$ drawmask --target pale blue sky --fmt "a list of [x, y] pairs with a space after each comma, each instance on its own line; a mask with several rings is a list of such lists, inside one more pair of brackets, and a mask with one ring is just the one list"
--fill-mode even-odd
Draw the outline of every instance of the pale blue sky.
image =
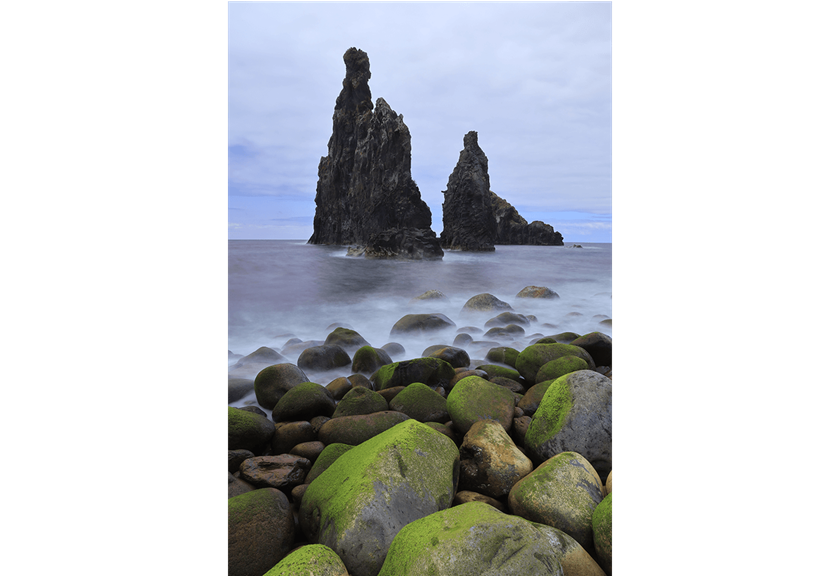
[[311, 236], [318, 162], [327, 151], [334, 107], [345, 73], [343, 53], [352, 46], [366, 51], [370, 59], [372, 100], [382, 96], [404, 120], [412, 134], [412, 175], [432, 213], [432, 229], [441, 234], [443, 191], [456, 163], [466, 131], [477, 130], [480, 145], [488, 157], [491, 189], [516, 207], [527, 221], [542, 220], [553, 226], [569, 241], [611, 242], [611, 3], [233, 3], [229, 4], [229, 238], [307, 238]]

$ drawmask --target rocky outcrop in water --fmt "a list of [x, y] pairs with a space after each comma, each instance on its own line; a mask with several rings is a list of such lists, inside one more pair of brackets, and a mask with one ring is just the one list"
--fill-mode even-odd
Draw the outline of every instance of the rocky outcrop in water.
[[447, 188], [444, 192], [443, 212], [443, 229], [440, 239], [443, 248], [470, 251], [493, 251], [496, 232], [494, 209], [491, 196], [487, 157], [479, 146], [477, 132], [471, 131], [464, 136], [464, 148], [461, 152], [457, 163], [449, 178]]
[[[309, 244], [353, 245], [367, 246], [386, 230], [416, 229], [430, 232], [434, 240], [414, 245], [423, 248], [429, 243], [437, 245], [438, 241], [431, 228], [431, 212], [421, 197], [419, 189], [411, 176], [411, 153], [410, 134], [402, 116], [393, 111], [383, 98], [378, 98], [374, 109], [368, 84], [371, 75], [367, 53], [351, 47], [344, 55], [346, 74], [341, 91], [337, 99], [333, 117], [333, 131], [328, 144], [328, 155], [321, 158], [318, 170], [319, 179], [316, 190], [316, 210], [313, 224], [314, 232], [309, 240]], [[442, 257], [434, 249], [431, 257]]]
[[555, 232], [553, 227], [541, 221], [535, 221], [528, 223], [511, 204], [491, 191], [491, 201], [493, 205], [496, 224], [496, 244], [505, 245], [551, 245], [564, 246], [563, 237], [559, 232]]

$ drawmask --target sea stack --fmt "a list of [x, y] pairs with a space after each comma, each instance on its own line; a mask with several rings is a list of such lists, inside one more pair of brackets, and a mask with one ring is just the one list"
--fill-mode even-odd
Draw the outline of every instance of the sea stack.
[[364, 51], [351, 47], [344, 55], [346, 74], [333, 114], [333, 131], [328, 144], [328, 155], [320, 160], [315, 202], [314, 232], [308, 242], [312, 244], [347, 245], [361, 245], [366, 256], [369, 245], [387, 243], [389, 250], [369, 254], [376, 257], [440, 258], [444, 255], [431, 228], [431, 211], [421, 198], [420, 191], [411, 176], [411, 153], [410, 134], [402, 116], [393, 111], [383, 98], [378, 98], [374, 108], [368, 83], [371, 76], [368, 56]]
[[491, 196], [487, 157], [479, 146], [477, 132], [471, 131], [464, 136], [464, 148], [460, 153], [458, 161], [449, 178], [447, 188], [443, 193], [443, 229], [440, 240], [443, 248], [470, 251], [495, 251], [494, 245], [496, 224]]
[[564, 246], [562, 234], [554, 231], [553, 227], [541, 221], [535, 221], [528, 223], [511, 204], [491, 191], [491, 200], [493, 208], [496, 231], [495, 243], [501, 245], [547, 245]]

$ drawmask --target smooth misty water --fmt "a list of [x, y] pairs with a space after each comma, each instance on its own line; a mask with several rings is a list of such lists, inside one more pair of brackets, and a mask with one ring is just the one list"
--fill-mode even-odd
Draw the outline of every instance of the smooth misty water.
[[[499, 342], [521, 349], [532, 335], [547, 335], [570, 331], [582, 334], [596, 330], [611, 334], [610, 328], [597, 322], [611, 316], [611, 243], [583, 244], [583, 248], [530, 246], [497, 246], [493, 253], [465, 253], [447, 250], [442, 261], [396, 261], [346, 257], [346, 247], [308, 245], [302, 240], [229, 240], [229, 350], [244, 356], [265, 345], [279, 351], [290, 338], [323, 341], [331, 330], [326, 328], [335, 323], [356, 330], [375, 348], [396, 340], [407, 349], [404, 359], [418, 357], [429, 344], [452, 344], [456, 329], [421, 338], [390, 337], [390, 329], [404, 314], [430, 312], [443, 313], [460, 327], [473, 326], [484, 330], [484, 323], [499, 311], [466, 316], [461, 311], [466, 300], [485, 291], [510, 304], [516, 313], [536, 315], [538, 321], [526, 329], [526, 336], [515, 342]], [[528, 285], [545, 286], [561, 295], [553, 300], [515, 298], [516, 294]], [[432, 288], [444, 293], [450, 300], [410, 301]], [[474, 340], [482, 340], [482, 334], [472, 334]]]

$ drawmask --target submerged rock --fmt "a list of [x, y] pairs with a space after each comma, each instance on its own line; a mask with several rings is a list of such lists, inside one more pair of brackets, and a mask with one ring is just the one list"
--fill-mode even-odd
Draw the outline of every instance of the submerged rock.
[[449, 178], [446, 190], [442, 192], [444, 196], [443, 211], [443, 229], [440, 240], [442, 248], [470, 251], [494, 251], [495, 227], [494, 209], [490, 193], [490, 186], [487, 157], [479, 146], [477, 132], [471, 131], [464, 136], [464, 148], [461, 152], [457, 163]]
[[434, 232], [430, 229], [408, 228], [390, 228], [371, 235], [363, 251], [365, 258], [390, 258], [411, 260], [428, 259], [441, 259], [445, 255]]

